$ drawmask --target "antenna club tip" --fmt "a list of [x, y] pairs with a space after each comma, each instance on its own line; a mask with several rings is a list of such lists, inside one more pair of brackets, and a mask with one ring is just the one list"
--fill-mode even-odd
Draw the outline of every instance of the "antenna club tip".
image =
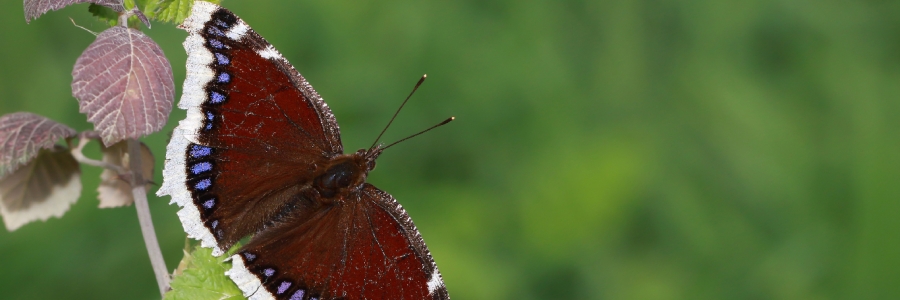
[[422, 78], [423, 76], [423, 78], [427, 78], [427, 74], [423, 74]]

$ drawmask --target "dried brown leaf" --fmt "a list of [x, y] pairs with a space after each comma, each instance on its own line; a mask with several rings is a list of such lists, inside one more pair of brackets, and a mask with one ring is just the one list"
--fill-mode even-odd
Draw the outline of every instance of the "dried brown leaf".
[[36, 159], [32, 161], [0, 180], [0, 213], [8, 230], [12, 231], [29, 222], [37, 220], [46, 220], [52, 217], [61, 217], [80, 196], [81, 188], [79, 165], [67, 149], [58, 146], [51, 150], [42, 149]]
[[124, 12], [123, 0], [24, 0], [24, 6], [25, 18], [27, 23], [34, 19], [51, 10], [58, 10], [67, 6], [80, 3], [92, 3], [108, 7], [118, 12]]
[[77, 60], [73, 72], [72, 94], [79, 100], [80, 111], [88, 115], [88, 119], [101, 134], [104, 144], [111, 145], [126, 139], [136, 139], [159, 130], [165, 125], [174, 100], [174, 85], [171, 67], [159, 46], [141, 31], [120, 26], [115, 26], [101, 33]]
[[[134, 201], [132, 190], [127, 178], [123, 178], [115, 171], [106, 168], [101, 174], [101, 182], [98, 188], [100, 204], [99, 208], [107, 208], [118, 207], [132, 204]], [[130, 172], [130, 158], [129, 158], [127, 141], [123, 141], [115, 144], [109, 147], [101, 147], [102, 157], [103, 162], [109, 163], [119, 166], [124, 170]], [[142, 173], [145, 178], [152, 178], [153, 174], [154, 158], [150, 150], [145, 144], [141, 143], [141, 153]], [[151, 184], [147, 183], [145, 187], [149, 190]]]
[[0, 116], [0, 177], [4, 176], [36, 157], [39, 149], [51, 149], [60, 138], [66, 138], [74, 136], [76, 132], [69, 127], [39, 115], [22, 112]]

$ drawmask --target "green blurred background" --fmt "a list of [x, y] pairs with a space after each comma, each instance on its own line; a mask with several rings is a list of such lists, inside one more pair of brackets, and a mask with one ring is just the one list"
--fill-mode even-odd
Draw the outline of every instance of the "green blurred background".
[[[451, 1], [350, 1], [346, 0], [252, 1], [228, 0], [224, 3], [277, 47], [316, 88], [336, 113], [348, 151], [368, 146], [422, 73], [430, 76], [385, 137], [387, 143], [453, 115], [459, 121], [386, 151], [369, 180], [398, 198], [418, 225], [440, 268], [452, 299], [900, 299], [900, 100], [900, 1], [672, 0], [615, 1], [481, 0]], [[0, 231], [0, 299], [158, 299], [158, 294], [133, 207], [99, 210], [95, 195], [100, 169], [84, 167], [84, 195], [63, 218], [29, 224], [14, 232]], [[0, 114], [29, 110], [82, 130], [91, 129], [70, 92], [72, 64], [95, 37], [71, 24], [69, 19], [98, 32], [106, 26], [92, 19], [84, 4], [49, 13], [28, 25], [24, 21], [21, 1], [2, 1], [0, 11]], [[182, 257], [184, 233], [168, 198], [151, 197], [151, 209], [168, 267], [173, 269]], [[157, 22], [147, 33], [161, 45], [173, 65], [178, 95], [184, 75], [183, 31]], [[161, 169], [167, 135], [185, 113], [176, 108], [163, 132], [146, 137]], [[98, 158], [96, 144], [87, 153]]]

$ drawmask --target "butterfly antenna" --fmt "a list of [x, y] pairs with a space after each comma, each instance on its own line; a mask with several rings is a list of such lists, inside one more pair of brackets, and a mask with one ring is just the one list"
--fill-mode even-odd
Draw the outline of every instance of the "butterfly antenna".
[[378, 142], [382, 136], [390, 126], [400, 111], [415, 92], [424, 81], [427, 77], [427, 74], [424, 74], [419, 80], [411, 92], [406, 98], [397, 110], [389, 122], [378, 136], [369, 149], [373, 149]]
[[390, 144], [382, 149], [383, 150], [388, 148], [399, 143], [407, 140], [427, 132], [436, 128], [444, 125], [456, 119], [454, 118], [456, 117], [450, 117], [440, 123], [426, 129], [417, 133]]

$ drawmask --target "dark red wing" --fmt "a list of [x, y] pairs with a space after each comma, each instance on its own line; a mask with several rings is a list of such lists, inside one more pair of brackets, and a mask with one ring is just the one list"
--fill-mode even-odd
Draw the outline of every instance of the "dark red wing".
[[180, 205], [193, 205], [180, 213], [183, 224], [191, 236], [200, 238], [206, 246], [216, 246], [216, 254], [228, 248], [241, 238], [259, 230], [283, 211], [292, 198], [308, 185], [317, 167], [343, 152], [337, 123], [328, 107], [300, 74], [267, 42], [231, 12], [209, 3], [197, 1], [191, 14], [182, 26], [191, 34], [184, 43], [188, 53], [188, 68], [183, 97], [178, 106], [188, 110], [188, 118], [180, 123], [169, 146], [166, 167], [166, 183], [158, 194], [171, 194]]
[[[369, 184], [364, 184], [360, 191], [325, 208], [289, 219], [282, 225], [257, 235], [234, 256], [235, 268], [228, 273], [244, 291], [267, 292], [277, 299], [289, 299], [300, 294], [325, 299], [405, 299], [410, 300], [433, 299], [449, 299], [439, 272], [421, 236], [409, 217], [393, 197]], [[269, 295], [259, 294], [261, 300]], [[264, 289], [253, 286], [263, 284]]]

